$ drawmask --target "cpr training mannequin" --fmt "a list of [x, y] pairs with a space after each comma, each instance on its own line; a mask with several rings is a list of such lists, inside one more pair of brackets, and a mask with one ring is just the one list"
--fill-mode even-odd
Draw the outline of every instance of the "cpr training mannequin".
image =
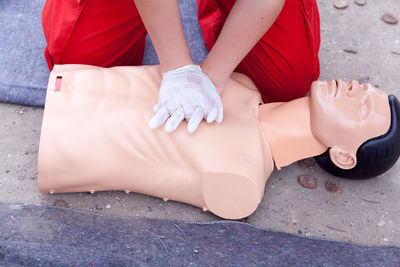
[[[330, 156], [340, 168], [351, 169], [357, 164], [356, 154], [358, 147], [366, 141], [386, 133], [396, 120], [395, 129], [390, 130], [398, 133], [398, 102], [393, 98], [389, 106], [388, 96], [382, 91], [367, 84], [360, 86], [357, 82], [345, 83], [341, 81], [314, 82], [311, 89], [311, 96], [284, 103], [261, 104], [261, 98], [253, 83], [245, 75], [233, 74], [221, 96], [224, 106], [224, 121], [219, 124], [209, 124], [202, 122], [197, 132], [189, 136], [184, 125], [168, 135], [162, 127], [151, 131], [148, 125], [149, 118], [153, 115], [152, 106], [157, 97], [161, 74], [158, 66], [118, 67], [108, 69], [82, 65], [57, 65], [50, 74], [40, 142], [38, 167], [39, 191], [45, 193], [56, 193], [113, 190], [125, 190], [183, 202], [208, 210], [223, 218], [236, 219], [248, 216], [256, 209], [262, 198], [266, 181], [274, 167], [274, 162], [278, 169], [301, 159], [322, 154], [330, 147]], [[400, 147], [398, 143], [392, 147], [395, 154], [393, 164], [398, 158]]]

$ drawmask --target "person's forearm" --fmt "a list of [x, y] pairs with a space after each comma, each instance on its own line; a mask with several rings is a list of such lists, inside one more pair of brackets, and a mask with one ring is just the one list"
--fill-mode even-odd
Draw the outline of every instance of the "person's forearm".
[[270, 27], [278, 16], [283, 6], [285, 0], [237, 0], [229, 15], [215, 44], [202, 64], [202, 69], [212, 80], [221, 92], [226, 82], [235, 68], [261, 38]]
[[192, 64], [192, 62], [182, 27], [178, 5], [178, 0], [135, 0], [135, 3], [138, 10], [155, 48], [163, 72], [177, 68], [188, 64]]

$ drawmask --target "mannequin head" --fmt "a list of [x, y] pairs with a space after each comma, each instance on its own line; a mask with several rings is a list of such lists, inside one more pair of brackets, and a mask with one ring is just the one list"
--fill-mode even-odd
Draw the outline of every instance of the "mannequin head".
[[329, 148], [325, 153], [315, 158], [326, 171], [338, 176], [350, 178], [368, 178], [376, 176], [386, 171], [396, 162], [400, 154], [400, 131], [398, 123], [400, 116], [398, 100], [393, 96], [388, 97], [386, 93], [369, 84], [360, 84], [356, 81], [345, 83], [340, 80], [332, 80], [324, 82], [315, 82], [311, 88], [310, 106], [311, 118], [311, 130], [316, 139]]

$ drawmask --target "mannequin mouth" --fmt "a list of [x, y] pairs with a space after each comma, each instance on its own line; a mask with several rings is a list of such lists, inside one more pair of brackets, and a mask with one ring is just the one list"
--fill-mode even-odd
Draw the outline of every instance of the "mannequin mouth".
[[338, 92], [338, 82], [335, 78], [334, 82], [335, 81], [333, 93], [334, 93], [334, 97], [336, 97]]
[[335, 80], [332, 80], [331, 85], [329, 89], [329, 93], [332, 97], [336, 97], [338, 92], [338, 82], [335, 78]]

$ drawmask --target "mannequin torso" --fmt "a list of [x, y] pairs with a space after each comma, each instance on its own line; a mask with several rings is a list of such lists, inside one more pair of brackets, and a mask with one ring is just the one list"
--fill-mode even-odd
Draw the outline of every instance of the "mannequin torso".
[[[262, 198], [266, 181], [273, 169], [273, 161], [268, 145], [258, 122], [258, 108], [261, 98], [251, 81], [243, 75], [235, 74], [227, 86], [230, 90], [224, 90], [222, 97], [224, 106], [224, 121], [220, 124], [201, 125], [194, 135], [189, 135], [182, 124], [175, 132], [168, 134], [162, 129], [150, 130], [147, 122], [153, 114], [151, 107], [156, 102], [161, 78], [158, 66], [124, 67], [105, 69], [89, 66], [69, 65], [55, 66], [50, 76], [43, 122], [39, 155], [39, 191], [46, 193], [78, 192], [87, 191], [118, 190], [132, 191], [187, 203], [209, 210], [222, 217], [233, 219], [241, 218], [249, 215], [256, 209]], [[55, 91], [56, 78], [61, 76], [61, 86], [59, 91]]]

